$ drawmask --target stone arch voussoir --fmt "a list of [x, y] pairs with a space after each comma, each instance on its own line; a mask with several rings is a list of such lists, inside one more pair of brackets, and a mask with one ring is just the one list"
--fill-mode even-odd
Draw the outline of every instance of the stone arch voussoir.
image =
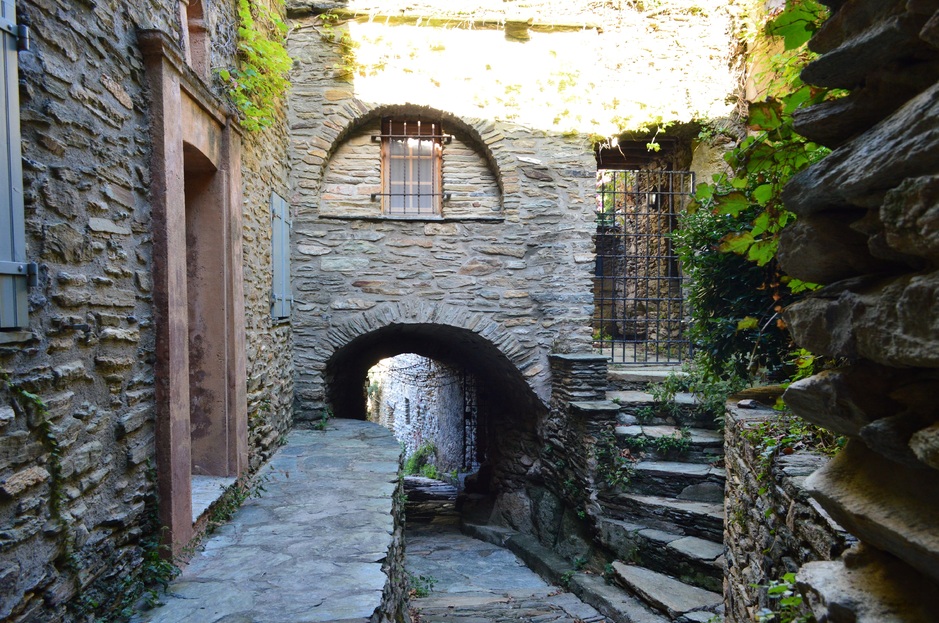
[[469, 311], [462, 307], [440, 303], [430, 303], [413, 300], [386, 303], [336, 322], [325, 334], [326, 352], [322, 353], [324, 361], [328, 361], [338, 352], [357, 339], [394, 325], [438, 325], [470, 331], [484, 340], [505, 357], [519, 373], [536, 396], [546, 403], [548, 399], [547, 352], [540, 352], [522, 345], [516, 337], [501, 324], [485, 314]]
[[508, 172], [515, 170], [511, 164], [512, 158], [503, 147], [504, 137], [491, 121], [460, 117], [452, 113], [427, 106], [408, 104], [390, 104], [372, 105], [355, 99], [351, 105], [344, 107], [341, 114], [332, 118], [333, 126], [326, 138], [329, 144], [325, 157], [316, 172], [316, 186], [321, 183], [329, 162], [341, 144], [359, 128], [383, 116], [398, 115], [419, 115], [436, 117], [453, 127], [468, 139], [472, 145], [480, 150], [495, 177], [503, 196], [503, 203], [519, 191], [517, 175]]

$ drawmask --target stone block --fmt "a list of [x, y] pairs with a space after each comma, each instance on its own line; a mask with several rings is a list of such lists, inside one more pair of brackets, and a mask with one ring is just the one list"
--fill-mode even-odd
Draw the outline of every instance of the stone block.
[[815, 283], [827, 284], [849, 277], [884, 270], [883, 261], [872, 256], [867, 245], [867, 236], [851, 229], [850, 224], [860, 216], [856, 213], [825, 213], [805, 216], [784, 229], [781, 235], [778, 257], [780, 265], [786, 273], [796, 278]]
[[12, 498], [16, 497], [28, 489], [47, 480], [50, 476], [49, 472], [41, 467], [35, 466], [19, 471], [0, 483], [0, 492], [7, 497]]
[[909, 445], [916, 456], [921, 462], [935, 469], [939, 470], [939, 423], [929, 426], [918, 431], [913, 434], [910, 440]]
[[800, 569], [797, 576], [797, 585], [816, 619], [832, 623], [930, 623], [936, 620], [936, 614], [939, 610], [939, 587], [891, 555], [872, 548], [863, 546], [848, 552], [843, 560], [810, 562]]
[[880, 218], [884, 225], [886, 236], [886, 243], [892, 248], [902, 253], [927, 259], [933, 265], [939, 265], [939, 175], [906, 179], [896, 188], [887, 193], [883, 205], [880, 210]]
[[897, 464], [870, 450], [860, 440], [851, 440], [842, 452], [827, 465], [808, 478], [805, 483], [807, 490], [838, 523], [865, 542], [891, 553], [929, 577], [935, 582], [939, 582], [939, 534], [935, 529], [935, 518], [939, 516], [939, 480], [931, 470], [917, 470]]
[[858, 207], [867, 208], [880, 208], [885, 193], [905, 178], [930, 175], [939, 169], [939, 140], [933, 130], [939, 123], [939, 82], [908, 102], [887, 119], [835, 150], [824, 159], [792, 178], [784, 190], [783, 197], [786, 207], [801, 216], [838, 208]]
[[922, 311], [939, 309], [939, 272], [892, 277], [873, 277], [846, 280], [823, 289], [789, 307], [784, 314], [796, 342], [816, 353], [839, 357], [859, 357], [888, 366], [939, 368], [939, 314]]
[[840, 435], [858, 436], [861, 428], [877, 419], [896, 413], [901, 405], [888, 397], [889, 390], [897, 375], [891, 369], [867, 364], [825, 371], [811, 377], [792, 383], [783, 395], [783, 399], [796, 415]]

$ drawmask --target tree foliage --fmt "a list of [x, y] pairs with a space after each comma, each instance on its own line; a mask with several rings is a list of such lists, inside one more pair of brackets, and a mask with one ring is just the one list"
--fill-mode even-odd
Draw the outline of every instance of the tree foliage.
[[776, 260], [780, 231], [795, 220], [795, 215], [786, 209], [781, 200], [782, 189], [791, 177], [828, 154], [827, 149], [797, 134], [793, 128], [793, 113], [799, 108], [819, 103], [840, 94], [803, 83], [798, 73], [813, 57], [805, 45], [828, 13], [816, 0], [788, 0], [784, 9], [767, 22], [763, 36], [782, 43], [782, 50], [770, 59], [768, 71], [761, 78], [767, 86], [765, 100], [749, 104], [748, 135], [725, 158], [732, 171], [697, 186], [693, 204], [677, 236], [681, 258], [691, 285], [689, 295], [693, 314], [691, 334], [701, 353], [699, 360], [710, 373], [721, 377], [729, 373], [775, 377], [785, 366], [790, 345], [787, 329], [779, 314], [800, 293], [818, 286], [792, 278], [782, 273]]

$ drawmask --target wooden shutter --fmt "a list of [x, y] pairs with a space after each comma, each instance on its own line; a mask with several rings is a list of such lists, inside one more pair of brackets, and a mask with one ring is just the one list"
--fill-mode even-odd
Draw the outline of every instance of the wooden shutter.
[[0, 38], [3, 46], [0, 50], [0, 328], [19, 328], [28, 326], [28, 302], [27, 293], [29, 268], [26, 262], [26, 254], [19, 116], [17, 55], [18, 42], [14, 0], [0, 0]]
[[279, 319], [289, 317], [293, 300], [290, 281], [290, 232], [291, 224], [288, 205], [284, 199], [275, 193], [272, 193], [271, 200], [272, 228], [272, 253], [273, 273], [272, 296], [272, 318]]

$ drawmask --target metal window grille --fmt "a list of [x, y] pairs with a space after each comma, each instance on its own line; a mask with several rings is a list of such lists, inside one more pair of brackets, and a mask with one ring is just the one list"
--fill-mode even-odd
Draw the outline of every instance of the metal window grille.
[[694, 186], [694, 173], [659, 170], [601, 170], [597, 179], [597, 199], [596, 262], [594, 285], [594, 348], [610, 357], [614, 363], [657, 364], [678, 364], [689, 357], [691, 348], [685, 333], [685, 309], [680, 266], [672, 244], [671, 234], [676, 228], [677, 213], [686, 207]]
[[478, 471], [480, 463], [480, 458], [478, 454], [478, 411], [476, 385], [476, 379], [464, 369], [462, 373], [463, 419], [463, 442], [462, 471], [469, 472]]
[[451, 136], [443, 134], [440, 123], [423, 120], [394, 120], [387, 118], [382, 120], [382, 134], [372, 138], [382, 143], [382, 170], [383, 190], [381, 194], [384, 213], [388, 215], [405, 216], [423, 216], [440, 214], [442, 201], [445, 197], [442, 191], [442, 149], [444, 144], [450, 142]]

